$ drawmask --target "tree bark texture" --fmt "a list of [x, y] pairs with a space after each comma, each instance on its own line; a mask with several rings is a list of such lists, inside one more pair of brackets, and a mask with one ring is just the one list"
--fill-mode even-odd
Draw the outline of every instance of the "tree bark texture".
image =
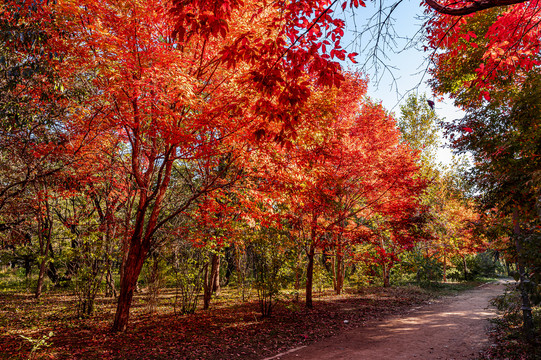
[[389, 264], [385, 264], [385, 262], [382, 266], [383, 280], [384, 287], [390, 287], [390, 273], [391, 267]]
[[204, 294], [203, 298], [204, 302], [203, 307], [204, 310], [208, 310], [210, 306], [210, 303], [217, 281], [219, 282], [219, 271], [220, 259], [219, 254], [213, 253], [211, 257], [210, 264], [211, 265], [207, 264], [205, 272], [204, 290]]
[[525, 287], [525, 282], [529, 281], [526, 277], [526, 273], [524, 267], [521, 257], [522, 257], [523, 247], [520, 237], [521, 233], [518, 209], [516, 207], [513, 214], [515, 242], [517, 253], [517, 269], [519, 273], [519, 287], [522, 301], [523, 323], [523, 332], [525, 337], [528, 341], [532, 341], [534, 338], [534, 328], [531, 305], [528, 293]]
[[466, 258], [463, 254], [462, 257], [462, 259], [464, 275], [464, 280], [467, 281], [469, 277], [468, 274], [468, 270], [467, 265]]
[[35, 293], [35, 298], [39, 299], [42, 293], [42, 290], [44, 278], [47, 269], [47, 265], [49, 258], [49, 253], [52, 248], [51, 242], [52, 228], [52, 221], [50, 215], [50, 209], [49, 204], [47, 199], [45, 202], [39, 206], [44, 205], [44, 214], [38, 214], [38, 237], [40, 245], [40, 254], [43, 258], [40, 264], [40, 268]]
[[217, 295], [219, 295], [221, 290], [220, 281], [220, 272], [221, 258], [218, 254], [214, 254], [213, 259], [213, 271], [212, 292]]
[[342, 250], [340, 244], [337, 244], [336, 249], [336, 253], [335, 258], [333, 262], [333, 279], [335, 294], [340, 295], [342, 291], [343, 287], [344, 275], [344, 266], [343, 255]]
[[314, 266], [315, 248], [315, 244], [310, 244], [308, 254], [307, 253], [308, 260], [306, 276], [306, 297], [305, 304], [307, 308], [312, 309], [313, 307], [312, 293], [313, 287], [313, 278]]
[[443, 5], [438, 2], [434, 0], [426, 0], [427, 5], [436, 11], [442, 14], [453, 16], [462, 16], [470, 14], [491, 8], [504, 6], [522, 3], [529, 0], [480, 0], [472, 1], [468, 4], [465, 4], [458, 7]]
[[121, 279], [120, 290], [113, 327], [113, 331], [118, 332], [122, 332], [126, 330], [129, 317], [129, 313], [131, 306], [134, 290], [145, 259], [149, 249], [139, 242], [133, 240], [127, 257], [123, 275]]

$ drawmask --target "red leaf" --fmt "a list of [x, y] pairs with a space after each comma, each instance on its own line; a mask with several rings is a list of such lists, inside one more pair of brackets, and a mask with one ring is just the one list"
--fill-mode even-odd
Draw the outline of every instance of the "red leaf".
[[356, 53], [350, 53], [349, 55], [348, 53], [348, 57], [353, 63], [357, 63], [356, 59], [355, 61], [355, 56], [359, 55]]

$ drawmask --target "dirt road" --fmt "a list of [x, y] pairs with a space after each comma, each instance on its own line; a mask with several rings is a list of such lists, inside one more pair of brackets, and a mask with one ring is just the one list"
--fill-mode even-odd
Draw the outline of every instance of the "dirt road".
[[495, 310], [489, 307], [489, 300], [504, 292], [505, 282], [501, 282], [486, 284], [457, 296], [448, 298], [433, 304], [414, 309], [406, 315], [393, 317], [352, 330], [335, 337], [329, 338], [309, 346], [290, 350], [289, 352], [265, 359], [281, 360], [304, 359], [317, 360], [330, 359], [334, 360], [343, 359], [375, 360], [400, 359], [442, 359], [446, 360], [457, 359], [474, 359], [488, 343], [486, 330], [489, 325], [487, 319], [495, 316]]

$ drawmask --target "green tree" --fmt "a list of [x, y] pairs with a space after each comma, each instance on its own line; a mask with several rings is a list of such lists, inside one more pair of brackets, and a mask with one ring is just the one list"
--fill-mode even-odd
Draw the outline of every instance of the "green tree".
[[401, 114], [398, 122], [398, 126], [401, 132], [403, 140], [410, 144], [411, 148], [416, 151], [420, 151], [420, 158], [423, 165], [433, 167], [435, 161], [436, 153], [441, 143], [439, 133], [440, 129], [439, 124], [440, 120], [436, 113], [431, 107], [426, 95], [418, 96], [412, 93], [407, 99], [405, 104], [400, 106]]
[[473, 155], [476, 166], [469, 172], [469, 178], [476, 186], [481, 202], [486, 209], [497, 208], [501, 216], [512, 217], [512, 223], [508, 227], [509, 240], [514, 247], [519, 272], [525, 336], [533, 338], [533, 329], [530, 300], [529, 295], [533, 295], [533, 299], [539, 299], [536, 289], [541, 277], [539, 271], [541, 262], [538, 255], [541, 250], [539, 229], [540, 219], [538, 212], [539, 198], [539, 177], [541, 146], [541, 132], [539, 128], [541, 104], [540, 76], [534, 72], [530, 72], [516, 95], [510, 96], [505, 102], [493, 101], [485, 106], [470, 111], [466, 117], [459, 122], [448, 126], [448, 132], [453, 135], [455, 148], [463, 152], [468, 151]]

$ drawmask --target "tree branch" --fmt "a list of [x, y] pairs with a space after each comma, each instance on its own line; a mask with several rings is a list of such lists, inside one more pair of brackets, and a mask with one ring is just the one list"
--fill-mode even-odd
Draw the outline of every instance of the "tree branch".
[[470, 14], [487, 9], [495, 7], [511, 5], [521, 3], [528, 1], [529, 0], [483, 0], [473, 1], [468, 4], [461, 5], [460, 7], [452, 7], [448, 5], [443, 5], [439, 3], [434, 0], [425, 0], [427, 5], [439, 13], [447, 15], [456, 16], [462, 16]]

